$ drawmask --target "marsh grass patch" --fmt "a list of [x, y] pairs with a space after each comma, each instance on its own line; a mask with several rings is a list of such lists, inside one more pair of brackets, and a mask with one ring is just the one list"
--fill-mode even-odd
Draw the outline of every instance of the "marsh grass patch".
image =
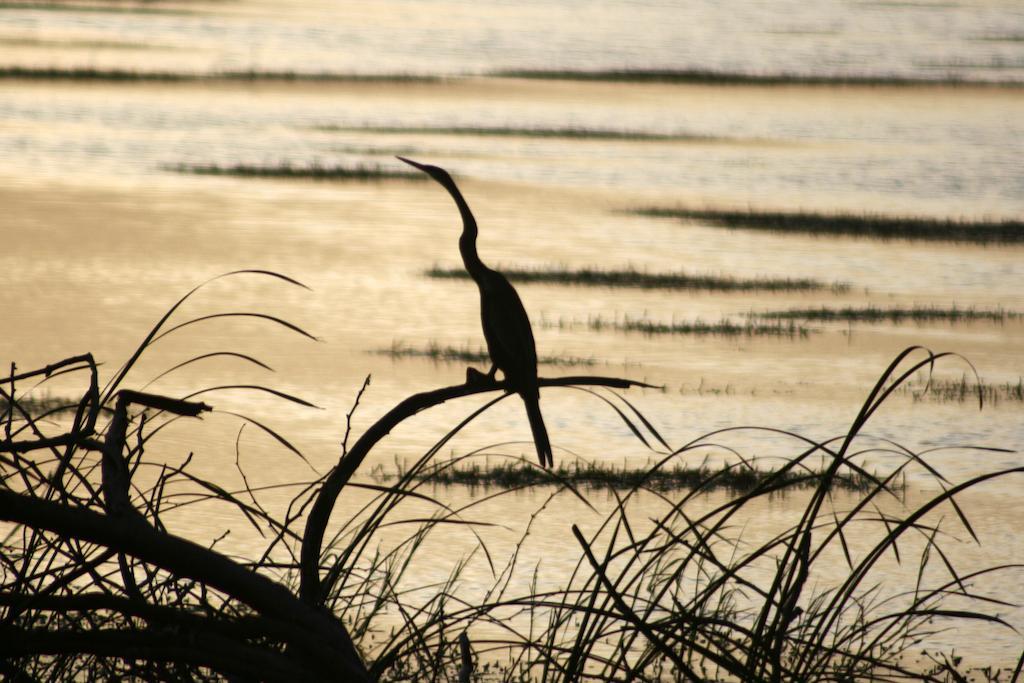
[[959, 307], [955, 305], [944, 307], [928, 305], [915, 305], [908, 307], [879, 307], [872, 305], [858, 307], [838, 307], [798, 308], [786, 310], [749, 313], [747, 319], [758, 320], [832, 322], [883, 322], [895, 324], [910, 323], [948, 322], [952, 324], [975, 322], [987, 322], [999, 324], [1024, 319], [1024, 313], [1000, 308]]
[[640, 333], [651, 336], [666, 335], [715, 336], [736, 337], [740, 336], [755, 337], [807, 338], [816, 330], [799, 324], [794, 320], [759, 321], [754, 318], [739, 322], [724, 318], [716, 322], [708, 322], [700, 320], [663, 322], [626, 315], [610, 319], [602, 316], [591, 316], [585, 321], [568, 320], [550, 321], [543, 321], [542, 326], [563, 329], [570, 329], [583, 326], [592, 331], [600, 332], [606, 330]]
[[[620, 490], [649, 489], [657, 491], [694, 490], [710, 491], [723, 489], [735, 493], [749, 493], [768, 481], [783, 485], [788, 490], [815, 488], [819, 483], [817, 476], [807, 477], [808, 472], [758, 468], [749, 466], [726, 465], [716, 468], [703, 464], [695, 467], [679, 465], [657, 468], [650, 466], [619, 466], [609, 463], [575, 461], [561, 464], [550, 470], [541, 469], [530, 462], [516, 459], [504, 459], [494, 464], [488, 463], [456, 461], [440, 462], [433, 467], [417, 471], [411, 475], [411, 479], [439, 485], [507, 489], [543, 486], [563, 486], [567, 484], [586, 489], [609, 489]], [[833, 486], [840, 490], [859, 492], [871, 491], [878, 479], [855, 472], [843, 472], [833, 480]], [[378, 480], [385, 481], [405, 477], [405, 471], [390, 473], [379, 467], [371, 473]], [[896, 488], [902, 488], [904, 484], [899, 482]]]
[[91, 2], [0, 2], [0, 10], [20, 10], [66, 12], [80, 12], [116, 14], [180, 15], [190, 15], [197, 14], [196, 10], [177, 7], [161, 7], [157, 0], [144, 0], [140, 2], [117, 3]]
[[970, 378], [963, 374], [959, 379], [951, 380], [933, 378], [929, 381], [922, 381], [900, 387], [902, 393], [911, 396], [915, 402], [962, 403], [971, 403], [981, 405], [997, 405], [1001, 403], [1011, 403], [1024, 404], [1024, 377], [1019, 377], [1016, 382], [988, 383], [978, 378]]
[[295, 163], [286, 161], [272, 164], [250, 164], [246, 163], [228, 164], [170, 164], [162, 167], [167, 170], [186, 174], [259, 178], [327, 180], [371, 181], [400, 179], [420, 182], [426, 178], [423, 174], [388, 168], [377, 165], [359, 164], [352, 165], [330, 164], [315, 161], [311, 163]]
[[[694, 274], [683, 271], [669, 272], [653, 272], [632, 267], [621, 269], [605, 269], [596, 267], [570, 268], [557, 266], [524, 268], [510, 266], [498, 268], [510, 281], [522, 283], [541, 283], [545, 284], [662, 290], [688, 290], [729, 292], [734, 291], [754, 291], [783, 292], [831, 290], [834, 294], [850, 290], [850, 284], [840, 282], [828, 283], [808, 278], [772, 278], [768, 277], [740, 278], [727, 275]], [[463, 268], [446, 268], [435, 265], [424, 273], [428, 277], [438, 279], [469, 279], [468, 273]]]
[[[375, 350], [370, 353], [387, 356], [394, 359], [415, 358], [423, 358], [438, 363], [468, 363], [490, 365], [491, 359], [487, 350], [479, 346], [475, 348], [466, 345], [457, 347], [448, 345], [443, 345], [431, 339], [424, 347], [411, 346], [401, 341], [393, 341], [389, 348]], [[537, 360], [539, 365], [572, 367], [577, 366], [592, 366], [597, 364], [596, 359], [564, 355], [538, 356]]]
[[77, 404], [71, 399], [46, 393], [38, 395], [19, 396], [12, 412], [12, 405], [5, 396], [0, 395], [0, 423], [5, 423], [8, 419], [19, 421], [23, 419], [23, 411], [33, 418], [66, 410], [73, 410]]
[[373, 74], [322, 72], [264, 71], [259, 70], [206, 72], [167, 71], [88, 67], [57, 67], [5, 66], [0, 68], [0, 79], [55, 80], [70, 80], [116, 82], [148, 82], [171, 83], [210, 82], [253, 82], [372, 83], [431, 83], [443, 80], [435, 76], [411, 74]]
[[503, 78], [639, 83], [758, 86], [871, 86], [875, 87], [912, 86], [975, 86], [1020, 87], [1024, 82], [1018, 81], [1003, 82], [963, 78], [951, 75], [932, 78], [920, 78], [891, 75], [867, 75], [776, 73], [766, 73], [693, 69], [614, 69], [592, 70], [520, 69], [494, 71], [490, 75]]
[[988, 34], [976, 36], [969, 40], [980, 42], [996, 42], [1019, 43], [1024, 42], [1024, 33], [995, 33], [991, 34]]
[[154, 44], [150, 43], [110, 40], [68, 39], [50, 39], [37, 37], [15, 36], [6, 36], [0, 36], [0, 45], [23, 47], [34, 47], [82, 49], [117, 50], [162, 50], [167, 51], [185, 49], [179, 46]]
[[631, 213], [648, 217], [677, 219], [689, 222], [700, 222], [717, 227], [760, 230], [783, 233], [797, 233], [817, 235], [837, 235], [874, 238], [956, 242], [984, 244], [995, 243], [1024, 243], [1024, 220], [976, 220], [906, 216], [890, 216], [875, 214], [763, 211], [649, 207], [635, 209]]
[[684, 133], [659, 133], [620, 129], [577, 127], [482, 127], [470, 126], [436, 127], [427, 126], [413, 127], [387, 126], [374, 126], [364, 127], [323, 125], [316, 126], [315, 130], [326, 132], [358, 132], [388, 134], [413, 134], [491, 137], [522, 137], [564, 139], [620, 141], [713, 141], [721, 139], [715, 137]]

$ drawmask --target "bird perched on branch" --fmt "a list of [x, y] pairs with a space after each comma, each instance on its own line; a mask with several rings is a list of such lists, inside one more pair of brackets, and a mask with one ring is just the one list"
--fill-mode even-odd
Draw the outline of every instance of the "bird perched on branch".
[[[487, 267], [481, 260], [477, 252], [476, 243], [478, 232], [476, 221], [467, 203], [450, 175], [440, 167], [423, 164], [398, 156], [400, 160], [426, 173], [446, 189], [454, 201], [462, 217], [463, 229], [459, 242], [460, 250], [465, 268], [480, 290], [482, 327], [492, 364], [486, 378], [493, 380], [498, 369], [502, 371], [508, 389], [520, 395], [524, 403], [540, 463], [545, 468], [553, 465], [552, 449], [539, 405], [539, 392], [537, 380], [537, 355], [530, 322], [516, 290], [501, 273]], [[467, 381], [481, 374], [471, 370], [467, 375]]]

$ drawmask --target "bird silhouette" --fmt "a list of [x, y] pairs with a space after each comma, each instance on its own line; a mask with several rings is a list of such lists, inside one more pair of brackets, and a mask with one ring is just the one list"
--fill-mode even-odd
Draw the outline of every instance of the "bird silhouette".
[[[553, 466], [552, 450], [539, 405], [539, 396], [536, 347], [529, 320], [519, 295], [503, 274], [486, 266], [479, 257], [476, 246], [478, 230], [476, 221], [466, 201], [450, 175], [440, 167], [422, 164], [400, 156], [398, 159], [424, 172], [445, 188], [455, 202], [463, 220], [463, 230], [459, 240], [459, 246], [465, 268], [478, 287], [480, 294], [482, 327], [492, 365], [486, 377], [493, 380], [498, 369], [502, 371], [507, 388], [520, 396], [524, 403], [541, 467]], [[471, 368], [467, 373], [467, 382], [483, 375]]]

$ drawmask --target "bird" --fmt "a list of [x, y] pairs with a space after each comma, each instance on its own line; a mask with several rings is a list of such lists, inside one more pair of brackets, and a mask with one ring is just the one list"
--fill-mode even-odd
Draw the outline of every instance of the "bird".
[[[485, 265], [478, 255], [476, 243], [478, 234], [477, 224], [468, 204], [449, 173], [440, 167], [421, 163], [399, 156], [399, 160], [425, 173], [441, 185], [454, 200], [463, 222], [459, 245], [464, 267], [479, 289], [482, 328], [492, 365], [485, 378], [495, 380], [497, 370], [501, 369], [507, 389], [518, 394], [524, 403], [540, 465], [545, 468], [553, 466], [552, 448], [540, 408], [539, 399], [536, 346], [528, 316], [517, 291], [503, 274]], [[482, 377], [482, 373], [471, 368], [467, 373], [467, 381]]]

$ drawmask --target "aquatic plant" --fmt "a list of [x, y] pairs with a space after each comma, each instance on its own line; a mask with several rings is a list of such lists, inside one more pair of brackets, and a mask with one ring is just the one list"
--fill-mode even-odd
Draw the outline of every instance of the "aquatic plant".
[[[479, 347], [473, 349], [468, 346], [456, 347], [443, 345], [431, 339], [425, 347], [414, 347], [396, 340], [389, 348], [375, 350], [374, 353], [388, 356], [392, 358], [424, 358], [441, 363], [465, 363], [490, 364], [490, 357], [486, 349]], [[590, 366], [595, 365], [597, 361], [593, 358], [587, 358], [563, 355], [543, 355], [538, 357], [538, 363], [542, 365], [555, 366]]]
[[45, 67], [8, 65], [0, 67], [0, 79], [63, 80], [122, 82], [215, 82], [219, 81], [264, 82], [324, 82], [347, 83], [428, 83], [441, 81], [440, 77], [414, 74], [371, 74], [328, 72], [265, 71], [258, 70], [198, 72], [142, 70], [117, 68], [81, 67]]
[[[20, 397], [18, 403], [18, 410], [26, 412], [37, 420], [57, 415], [63, 412], [72, 411], [77, 408], [77, 402], [67, 398], [52, 395], [47, 392], [40, 395], [33, 394]], [[0, 415], [7, 415], [13, 410], [12, 405], [4, 395], [0, 395]]]
[[892, 75], [865, 75], [733, 72], [717, 70], [687, 69], [617, 69], [595, 70], [519, 69], [493, 71], [492, 76], [507, 78], [617, 82], [715, 85], [808, 86], [866, 86], [873, 87], [912, 86], [966, 86], [1021, 87], [1024, 83], [1017, 81], [988, 81], [951, 76], [928, 78], [920, 78]]
[[243, 163], [229, 164], [174, 164], [164, 166], [166, 170], [189, 174], [265, 178], [369, 181], [398, 179], [420, 181], [422, 176], [402, 170], [386, 168], [376, 165], [330, 165], [314, 160], [313, 162], [300, 164], [287, 161], [264, 165]]
[[[705, 492], [724, 488], [735, 493], [749, 493], [770, 478], [788, 490], [816, 487], [819, 482], [813, 470], [779, 472], [778, 468], [761, 468], [751, 461], [714, 468], [705, 463], [695, 466], [684, 466], [678, 463], [669, 467], [655, 467], [649, 462], [640, 467], [618, 466], [612, 463], [574, 461], [560, 463], [548, 473], [519, 458], [501, 458], [497, 464], [491, 464], [489, 455], [483, 465], [479, 461], [482, 456], [464, 459], [437, 462], [413, 474], [412, 480], [443, 486], [461, 486], [512, 489], [540, 486], [559, 487], [569, 484], [580, 489], [652, 490], [662, 492], [699, 489]], [[836, 476], [833, 485], [836, 489], [866, 492], [872, 489], [878, 478], [843, 472]], [[371, 473], [377, 481], [390, 481], [404, 476], [403, 468], [394, 473], [380, 467]]]
[[69, 2], [51, 2], [27, 0], [23, 2], [13, 1], [0, 2], [0, 10], [18, 10], [72, 12], [161, 15], [188, 15], [198, 13], [191, 8], [173, 7], [162, 7], [154, 0], [143, 0], [137, 3]]
[[639, 333], [652, 336], [661, 335], [722, 336], [770, 337], [807, 338], [814, 329], [798, 324], [793, 319], [762, 322], [748, 319], [742, 322], [737, 322], [724, 318], [716, 322], [710, 323], [699, 320], [663, 322], [642, 318], [636, 318], [626, 315], [620, 318], [608, 319], [598, 315], [589, 317], [584, 323], [571, 320], [560, 320], [554, 323], [542, 322], [542, 326], [547, 326], [568, 329], [582, 325], [593, 331], [609, 330]]
[[[961, 76], [910, 77], [895, 75], [861, 75], [735, 72], [707, 70], [612, 69], [608, 70], [497, 70], [486, 75], [497, 78], [625, 83], [648, 83], [692, 85], [749, 86], [868, 87], [972, 87], [1018, 89], [1024, 86], [1024, 81], [1013, 79], [986, 80]], [[216, 81], [376, 83], [434, 83], [479, 77], [456, 74], [442, 76], [414, 73], [390, 73], [318, 72], [251, 70], [203, 72], [138, 70], [117, 68], [8, 66], [0, 68], [0, 78], [97, 80], [117, 82], [173, 82]], [[75, 5], [75, 11], [92, 11], [161, 14], [194, 14], [193, 10], [176, 8], [118, 7], [111, 5]], [[16, 4], [20, 8], [64, 10], [70, 6], [56, 3], [38, 3], [34, 6]], [[993, 39], [1013, 43], [1013, 36]], [[0, 3], [0, 7], [14, 7], [15, 3]]]
[[780, 320], [798, 320], [820, 322], [840, 321], [845, 322], [887, 322], [897, 324], [905, 322], [914, 322], [919, 323], [941, 321], [953, 323], [978, 321], [1000, 323], [1024, 318], [1022, 313], [1001, 308], [993, 308], [959, 307], [955, 305], [948, 307], [941, 307], [930, 305], [915, 305], [908, 307], [879, 307], [872, 305], [857, 307], [833, 307], [803, 308], [778, 311], [756, 312], [748, 314], [752, 318]]
[[873, 238], [960, 242], [984, 244], [995, 243], [1016, 243], [1024, 241], [1024, 220], [986, 220], [944, 219], [909, 216], [887, 216], [879, 214], [870, 214], [763, 211], [747, 210], [739, 211], [725, 210], [654, 207], [635, 209], [632, 213], [645, 216], [678, 219], [691, 222], [696, 221], [719, 227], [761, 230], [784, 233], [791, 232], [818, 235], [842, 235]]
[[314, 129], [326, 132], [362, 132], [392, 134], [415, 134], [499, 137], [522, 137], [638, 141], [708, 141], [720, 139], [708, 136], [680, 133], [655, 133], [640, 131], [582, 127], [488, 127], [470, 126], [440, 127], [420, 126], [416, 127], [380, 126], [353, 127], [349, 126], [320, 125]]
[[[837, 282], [829, 284], [809, 278], [739, 278], [727, 275], [693, 274], [683, 271], [660, 273], [629, 267], [623, 269], [548, 267], [523, 268], [503, 265], [500, 270], [513, 282], [647, 289], [722, 291], [803, 291], [830, 290], [836, 293], [847, 291], [850, 286], [846, 283]], [[468, 275], [461, 268], [443, 268], [436, 265], [424, 273], [429, 277], [439, 279], [467, 279]]]
[[915, 401], [924, 401], [964, 403], [968, 402], [983, 405], [997, 405], [1001, 402], [1009, 402], [1024, 403], [1024, 377], [1018, 377], [1017, 382], [988, 383], [976, 378], [970, 378], [966, 375], [961, 375], [959, 379], [951, 380], [928, 377], [921, 381], [906, 385], [901, 392], [911, 395]]
[[1009, 42], [1011, 43], [1024, 42], [1024, 33], [994, 33], [977, 36], [971, 39], [973, 40], [985, 42]]

